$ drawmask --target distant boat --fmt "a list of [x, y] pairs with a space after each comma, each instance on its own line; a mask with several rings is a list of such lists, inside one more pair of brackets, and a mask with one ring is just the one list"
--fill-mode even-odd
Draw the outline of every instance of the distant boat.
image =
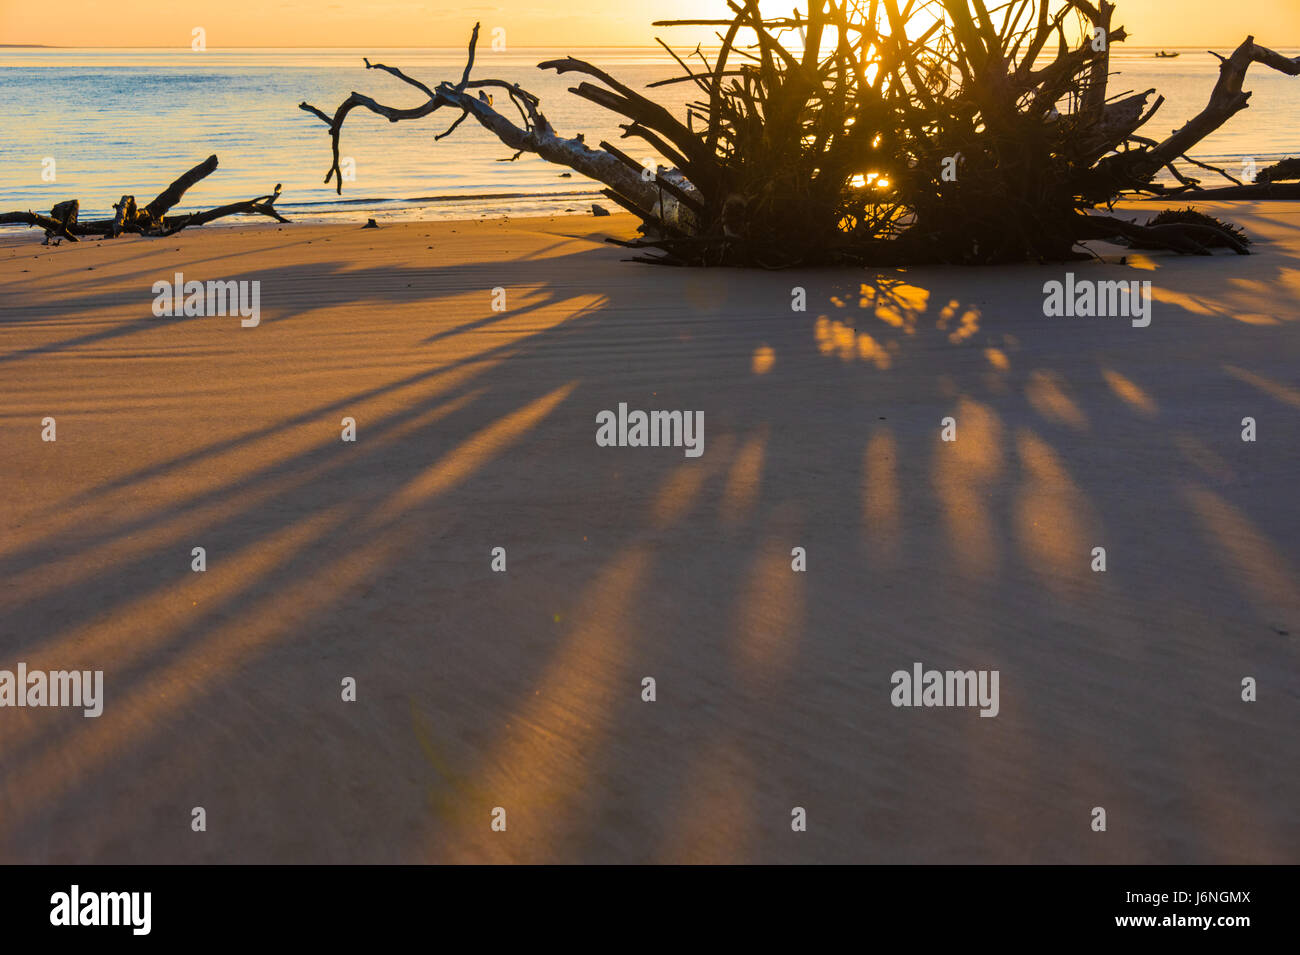
[[1157, 58], [1172, 58], [1177, 57], [1181, 54], [1178, 52], [1159, 51], [1153, 55]]

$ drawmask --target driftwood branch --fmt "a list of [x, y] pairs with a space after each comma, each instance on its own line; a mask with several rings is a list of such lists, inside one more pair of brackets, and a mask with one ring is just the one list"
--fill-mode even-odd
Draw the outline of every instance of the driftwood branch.
[[228, 204], [211, 210], [172, 216], [167, 214], [193, 185], [210, 175], [218, 166], [218, 156], [212, 155], [180, 176], [142, 208], [137, 207], [134, 195], [124, 195], [114, 207], [114, 218], [78, 222], [76, 218], [79, 203], [75, 199], [56, 204], [49, 217], [28, 211], [0, 213], [0, 224], [23, 224], [44, 229], [47, 244], [51, 239], [65, 239], [74, 242], [80, 237], [96, 235], [111, 238], [127, 233], [153, 237], [169, 236], [191, 226], [199, 226], [230, 215], [246, 214], [263, 215], [283, 223], [289, 221], [273, 208], [282, 187], [277, 183], [273, 193], [250, 200]]
[[0, 224], [23, 224], [43, 228], [46, 234], [46, 242], [51, 238], [61, 238], [73, 242], [79, 241], [78, 233], [70, 231], [63, 222], [53, 218], [28, 211], [24, 212], [16, 211], [14, 212], [0, 213]]
[[215, 171], [218, 165], [218, 157], [214, 154], [176, 179], [153, 200], [144, 207], [143, 214], [155, 222], [160, 221], [166, 213], [179, 202], [189, 188]]
[[1149, 249], [1170, 249], [1185, 254], [1210, 255], [1212, 246], [1223, 245], [1242, 255], [1250, 254], [1246, 244], [1227, 231], [1207, 225], [1188, 223], [1153, 225], [1142, 225], [1115, 217], [1099, 215], [1084, 216], [1086, 221], [1081, 231], [1085, 238], [1109, 239], [1118, 237], [1128, 240], [1133, 247]]
[[1248, 36], [1229, 57], [1220, 57], [1220, 75], [1203, 110], [1164, 140], [1152, 147], [1135, 154], [1124, 153], [1108, 157], [1097, 165], [1102, 176], [1111, 175], [1120, 180], [1128, 179], [1136, 187], [1160, 169], [1185, 156], [1199, 143], [1222, 126], [1237, 113], [1248, 107], [1251, 93], [1242, 89], [1250, 64], [1258, 63], [1290, 76], [1300, 76], [1300, 58], [1288, 58], [1268, 48], [1256, 44], [1253, 36]]
[[[1183, 190], [1178, 193], [1179, 198], [1203, 200], [1300, 200], [1300, 183], [1293, 182], [1283, 183], [1257, 183], [1208, 189]], [[1149, 198], [1161, 198], [1160, 193]]]
[[[671, 222], [692, 213], [681, 197], [693, 198], [692, 184], [665, 181], [659, 172], [629, 166], [624, 155], [606, 148], [594, 149], [586, 145], [581, 135], [568, 139], [557, 134], [542, 111], [538, 97], [517, 85], [494, 79], [471, 79], [480, 25], [476, 24], [471, 35], [465, 68], [457, 83], [444, 82], [432, 87], [391, 66], [364, 60], [365, 68], [383, 71], [418, 89], [429, 98], [414, 108], [396, 108], [354, 91], [330, 114], [304, 101], [299, 107], [327, 124], [331, 139], [332, 163], [323, 181], [333, 181], [341, 195], [340, 138], [348, 114], [360, 107], [394, 122], [424, 118], [447, 106], [460, 114], [438, 138], [447, 136], [470, 116], [518, 155], [527, 152], [601, 182], [642, 215], [661, 217]], [[659, 131], [673, 144], [683, 148], [692, 134], [663, 109], [618, 83], [590, 64], [570, 58], [541, 65], [562, 72], [576, 71], [608, 80], [615, 91], [600, 90], [585, 83], [594, 102], [602, 96], [615, 98], [607, 104], [619, 110], [626, 105], [649, 133], [644, 139]], [[502, 90], [519, 115], [518, 123], [496, 109], [486, 90]], [[698, 144], [687, 149], [695, 155], [702, 155]]]

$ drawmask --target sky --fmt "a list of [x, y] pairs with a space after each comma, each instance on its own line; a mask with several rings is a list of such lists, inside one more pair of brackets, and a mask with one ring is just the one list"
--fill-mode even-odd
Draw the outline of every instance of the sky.
[[[485, 34], [501, 26], [508, 46], [646, 46], [659, 34], [679, 45], [696, 42], [703, 34], [651, 27], [653, 19], [725, 17], [726, 0], [476, 0], [463, 5], [448, 0], [353, 2], [321, 0], [0, 0], [0, 44], [36, 44], [66, 46], [189, 48], [194, 28], [203, 28], [208, 47], [460, 47], [476, 19], [483, 22]], [[1300, 0], [1119, 0], [1117, 22], [1128, 28], [1130, 46], [1195, 46], [1226, 51], [1250, 33], [1262, 44], [1282, 48], [1300, 46]], [[764, 11], [785, 13], [799, 0], [764, 0]]]

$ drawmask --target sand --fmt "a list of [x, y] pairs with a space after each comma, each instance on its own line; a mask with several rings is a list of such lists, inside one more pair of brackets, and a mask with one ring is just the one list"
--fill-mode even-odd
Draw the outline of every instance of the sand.
[[[0, 862], [1297, 862], [1300, 588], [1300, 204], [1238, 204], [1230, 214], [1259, 240], [1255, 257], [1150, 255], [1062, 266], [761, 273], [640, 267], [601, 238], [632, 232], [627, 217], [354, 226], [252, 226], [41, 248], [36, 232], [0, 235], [0, 668], [103, 669], [105, 711], [0, 708]], [[1153, 282], [1153, 321], [1043, 317], [1043, 283], [1065, 275]], [[155, 318], [152, 285], [181, 271], [187, 279], [260, 280], [261, 325], [246, 329], [234, 317]], [[923, 666], [1000, 672], [1000, 712], [891, 705], [891, 673]], [[629, 408], [704, 411], [706, 450], [596, 446], [596, 414]], [[807, 312], [791, 311], [792, 287], [806, 288]], [[191, 571], [192, 548], [206, 548], [206, 572]], [[1258, 701], [1242, 701], [1243, 678], [1258, 681]], [[492, 571], [492, 548], [506, 548], [507, 571]], [[1257, 441], [1242, 441], [1243, 417], [1256, 419]], [[342, 419], [356, 420], [356, 442], [341, 441]], [[1105, 547], [1107, 571], [1093, 572], [1093, 547]], [[951, 416], [958, 440], [941, 441], [941, 419]], [[806, 549], [807, 571], [791, 570], [794, 547]], [[45, 417], [55, 418], [57, 441], [40, 440]]]

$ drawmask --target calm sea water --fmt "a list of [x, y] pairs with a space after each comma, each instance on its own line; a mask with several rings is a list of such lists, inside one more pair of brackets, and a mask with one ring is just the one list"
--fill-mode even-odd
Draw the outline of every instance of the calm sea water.
[[[393, 124], [361, 110], [353, 111], [344, 129], [341, 152], [355, 161], [356, 179], [338, 196], [321, 182], [330, 160], [327, 127], [297, 107], [304, 99], [330, 113], [354, 89], [396, 106], [422, 103], [421, 93], [384, 73], [363, 69], [362, 56], [397, 67], [427, 83], [459, 77], [465, 51], [260, 49], [196, 52], [166, 50], [0, 49], [0, 209], [47, 209], [60, 199], [80, 198], [83, 218], [111, 215], [111, 206], [124, 192], [150, 199], [175, 176], [214, 152], [220, 157], [220, 169], [188, 193], [182, 209], [204, 208], [269, 192], [277, 182], [284, 184], [279, 207], [290, 219], [447, 218], [585, 211], [598, 196], [598, 185], [528, 155], [508, 163], [509, 150], [468, 120], [450, 138], [433, 141], [455, 114]], [[516, 81], [541, 96], [543, 109], [561, 135], [584, 131], [590, 144], [619, 138], [618, 118], [567, 92], [575, 79], [536, 69], [537, 62], [571, 53], [600, 65], [635, 89], [679, 71], [659, 49], [481, 51], [474, 75]], [[1287, 155], [1300, 155], [1300, 81], [1256, 66], [1247, 80], [1253, 105], [1201, 145], [1196, 158], [1237, 169], [1250, 156], [1261, 166]], [[1111, 92], [1157, 88], [1167, 101], [1142, 133], [1160, 137], [1202, 109], [1217, 76], [1217, 61], [1204, 51], [1184, 50], [1177, 59], [1153, 59], [1152, 49], [1117, 50]], [[649, 92], [676, 113], [693, 91], [688, 83]], [[638, 159], [653, 155], [638, 139], [618, 144]], [[55, 182], [42, 181], [42, 162], [49, 156], [55, 161]]]

